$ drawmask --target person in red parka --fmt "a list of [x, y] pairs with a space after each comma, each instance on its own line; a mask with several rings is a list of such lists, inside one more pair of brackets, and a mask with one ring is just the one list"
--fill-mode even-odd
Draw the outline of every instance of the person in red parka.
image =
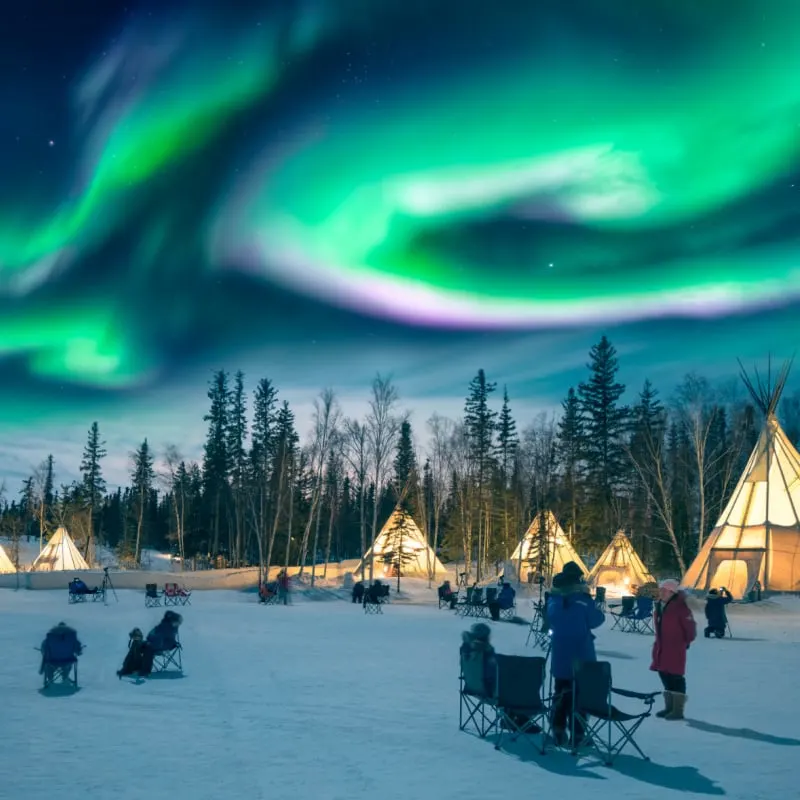
[[677, 580], [669, 579], [659, 583], [659, 599], [654, 610], [655, 632], [655, 641], [653, 646], [651, 670], [657, 671], [664, 687], [665, 709], [657, 712], [656, 716], [669, 720], [682, 720], [687, 697], [685, 676], [687, 652], [696, 635], [696, 623]]

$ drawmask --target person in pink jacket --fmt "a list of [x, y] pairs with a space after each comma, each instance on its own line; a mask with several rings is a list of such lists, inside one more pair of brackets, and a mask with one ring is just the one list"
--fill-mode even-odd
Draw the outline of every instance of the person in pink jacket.
[[664, 687], [665, 708], [661, 711], [657, 712], [656, 716], [669, 720], [682, 720], [687, 699], [685, 679], [687, 652], [696, 635], [696, 623], [677, 580], [669, 579], [659, 583], [659, 598], [654, 611], [655, 642], [653, 646], [651, 670], [657, 671]]

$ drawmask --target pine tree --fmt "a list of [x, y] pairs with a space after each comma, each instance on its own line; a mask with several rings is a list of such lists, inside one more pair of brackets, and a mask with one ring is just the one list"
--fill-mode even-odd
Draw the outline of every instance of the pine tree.
[[591, 374], [588, 381], [579, 385], [578, 392], [581, 412], [585, 421], [584, 454], [587, 470], [587, 476], [596, 506], [596, 513], [604, 537], [613, 533], [612, 528], [620, 521], [614, 519], [613, 506], [620, 480], [626, 471], [625, 437], [628, 410], [618, 404], [625, 390], [625, 386], [617, 381], [618, 363], [615, 348], [604, 335], [598, 344], [591, 347], [589, 369]]
[[95, 522], [96, 514], [101, 507], [106, 485], [102, 472], [102, 460], [107, 454], [105, 447], [105, 441], [101, 440], [98, 423], [94, 421], [89, 431], [80, 466], [80, 471], [83, 476], [81, 491], [83, 501], [88, 511], [88, 533], [84, 557], [89, 561], [93, 554]]
[[154, 460], [146, 438], [133, 455], [133, 468], [131, 473], [132, 483], [131, 488], [132, 498], [136, 508], [137, 520], [136, 540], [134, 550], [134, 563], [139, 564], [141, 560], [141, 550], [144, 530], [148, 507], [155, 478]]
[[229, 489], [228, 478], [230, 470], [230, 462], [228, 447], [230, 392], [227, 372], [220, 370], [214, 373], [207, 395], [211, 403], [209, 412], [204, 417], [204, 421], [208, 422], [208, 432], [204, 450], [203, 473], [205, 496], [209, 502], [212, 522], [212, 552], [217, 555], [219, 551], [221, 521], [225, 518], [225, 510]]
[[[497, 413], [489, 408], [489, 398], [496, 389], [496, 383], [487, 382], [484, 370], [480, 369], [469, 385], [469, 393], [466, 400], [464, 421], [469, 452], [469, 458], [475, 472], [477, 496], [476, 509], [478, 517], [478, 544], [476, 565], [478, 580], [481, 576], [490, 538], [488, 504], [485, 495], [485, 489], [493, 455]], [[468, 517], [470, 529], [472, 524], [472, 506]], [[471, 546], [471, 531], [467, 538]], [[469, 559], [469, 554], [465, 554], [465, 558]]]

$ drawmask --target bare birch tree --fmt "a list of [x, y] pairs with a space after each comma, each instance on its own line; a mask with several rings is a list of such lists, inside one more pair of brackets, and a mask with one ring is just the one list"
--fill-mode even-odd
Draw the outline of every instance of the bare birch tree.
[[185, 475], [185, 468], [182, 457], [176, 445], [168, 443], [164, 449], [158, 474], [158, 479], [163, 488], [170, 493], [172, 500], [172, 510], [174, 516], [181, 572], [184, 568], [185, 552], [185, 544], [186, 494], [187, 489]]
[[346, 461], [352, 470], [359, 496], [359, 513], [361, 565], [361, 579], [365, 579], [365, 566], [362, 558], [367, 552], [366, 535], [366, 484], [369, 467], [369, 446], [367, 426], [355, 420], [347, 419], [344, 424], [343, 445], [343, 454]]
[[702, 547], [705, 539], [707, 510], [706, 492], [713, 466], [709, 451], [709, 437], [714, 426], [717, 409], [712, 400], [712, 391], [707, 379], [694, 373], [687, 374], [677, 390], [675, 408], [688, 433], [691, 441], [697, 477], [698, 505], [698, 553]]
[[430, 435], [429, 448], [428, 447], [431, 480], [430, 517], [432, 521], [429, 542], [435, 554], [438, 550], [441, 532], [441, 524], [442, 516], [449, 494], [449, 480], [451, 475], [452, 447], [455, 424], [451, 419], [439, 416], [435, 412], [427, 422]]
[[[402, 420], [394, 412], [399, 398], [390, 376], [384, 377], [379, 374], [373, 380], [371, 388], [372, 395], [369, 404], [370, 410], [366, 420], [367, 436], [371, 461], [373, 485], [375, 498], [372, 511], [371, 540], [373, 545], [377, 535], [379, 500], [386, 485], [392, 455]], [[370, 545], [369, 574], [370, 583], [374, 576], [374, 554]]]

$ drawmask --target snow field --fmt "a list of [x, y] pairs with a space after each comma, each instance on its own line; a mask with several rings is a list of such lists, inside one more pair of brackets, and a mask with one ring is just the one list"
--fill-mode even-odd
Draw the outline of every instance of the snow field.
[[[645, 721], [636, 739], [653, 763], [624, 754], [611, 769], [555, 751], [541, 757], [523, 741], [497, 753], [491, 743], [458, 731], [458, 650], [461, 632], [472, 623], [431, 604], [390, 604], [383, 615], [365, 616], [360, 607], [340, 601], [311, 602], [299, 595], [291, 607], [259, 607], [252, 592], [195, 592], [183, 613], [184, 678], [153, 678], [140, 685], [116, 678], [132, 626], [148, 630], [164, 614], [164, 608], [145, 609], [142, 592], [118, 591], [119, 603], [68, 605], [66, 591], [0, 591], [0, 690], [3, 712], [0, 728], [1, 797], [82, 799], [95, 793], [118, 800], [138, 800], [155, 792], [181, 800], [215, 798], [352, 800], [370, 795], [387, 800], [544, 796], [590, 796], [626, 800], [720, 796], [753, 800], [796, 797], [795, 761], [800, 753], [796, 667], [800, 653], [800, 601], [733, 609], [731, 620], [737, 640], [695, 642], [689, 654], [687, 722]], [[36, 648], [49, 627], [62, 620], [76, 627], [86, 650], [79, 667], [80, 691], [73, 696], [42, 697]], [[648, 671], [652, 637], [610, 631], [610, 622], [598, 631], [598, 657], [611, 661], [617, 686], [644, 691], [658, 689], [658, 677]], [[499, 652], [535, 655], [525, 644], [527, 627], [492, 622], [494, 645]], [[416, 601], [436, 594], [409, 581]]]

